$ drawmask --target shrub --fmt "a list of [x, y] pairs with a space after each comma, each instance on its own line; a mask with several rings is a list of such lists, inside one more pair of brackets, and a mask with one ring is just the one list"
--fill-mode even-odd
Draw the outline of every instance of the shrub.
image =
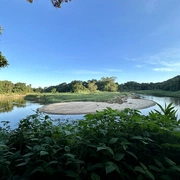
[[108, 108], [103, 111], [85, 115], [85, 120], [80, 120], [72, 122], [68, 121], [55, 123], [51, 120], [49, 116], [37, 113], [26, 118], [20, 121], [18, 128], [13, 130], [1, 129], [0, 132], [4, 134], [9, 139], [6, 141], [2, 141], [0, 147], [0, 175], [1, 179], [32, 179], [36, 178], [53, 179], [90, 179], [94, 180], [107, 179], [158, 179], [178, 179], [180, 175], [180, 134], [179, 121], [170, 117], [168, 113], [168, 108], [171, 115], [175, 112], [171, 105], [165, 107], [165, 114], [156, 111], [152, 112], [147, 116], [142, 115], [138, 110], [126, 109], [122, 112]]

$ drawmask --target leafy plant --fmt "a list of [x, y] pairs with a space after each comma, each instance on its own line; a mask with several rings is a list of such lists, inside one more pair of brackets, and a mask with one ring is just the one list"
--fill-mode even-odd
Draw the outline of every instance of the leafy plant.
[[142, 115], [138, 110], [126, 109], [121, 112], [108, 108], [102, 111], [98, 111], [94, 114], [89, 114], [85, 115], [85, 120], [58, 122], [54, 122], [49, 116], [41, 114], [39, 112], [26, 118], [21, 120], [17, 129], [9, 130], [7, 127], [0, 129], [2, 139], [8, 137], [8, 139], [1, 141], [0, 148], [0, 175], [1, 179], [32, 179], [36, 178], [53, 179], [90, 179], [94, 180], [107, 179], [147, 179], [151, 180], [158, 179], [178, 179], [180, 176], [180, 139], [179, 122], [172, 118], [175, 111], [172, 105], [168, 105], [161, 109], [162, 112], [155, 111], [146, 116]]

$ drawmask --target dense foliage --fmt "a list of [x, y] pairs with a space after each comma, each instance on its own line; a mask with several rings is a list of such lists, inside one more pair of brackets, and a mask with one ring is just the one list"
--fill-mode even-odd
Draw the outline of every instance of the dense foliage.
[[47, 116], [42, 115], [38, 113], [30, 116], [20, 121], [18, 128], [11, 130], [7, 127], [0, 130], [0, 175], [1, 179], [51, 179], [80, 179], [85, 180], [90, 179], [94, 180], [107, 179], [139, 179], [137, 180], [147, 179], [151, 180], [158, 179], [177, 180], [180, 176], [180, 121], [177, 121], [174, 115], [176, 112], [171, 104], [163, 108], [161, 106], [162, 111], [153, 111], [147, 116], [141, 115], [138, 110], [126, 109], [120, 112], [109, 108], [95, 114], [87, 114], [84, 120], [59, 122], [54, 122]]
[[1, 50], [0, 53], [0, 68], [3, 68], [8, 66], [9, 65], [7, 60], [5, 56], [3, 56]]
[[179, 75], [177, 76], [176, 76], [172, 78], [162, 82], [154, 83], [140, 83], [132, 81], [127, 82], [123, 84], [120, 84], [118, 89], [120, 90], [118, 91], [131, 91], [148, 90], [156, 90], [173, 91], [180, 91], [180, 75]]
[[75, 80], [68, 83], [65, 82], [55, 86], [52, 86], [44, 88], [45, 89], [40, 92], [53, 92], [51, 91], [60, 92], [67, 92], [84, 93], [92, 93], [97, 91], [97, 90], [101, 91], [116, 92], [118, 91], [118, 83], [115, 82], [116, 78], [114, 77], [103, 77], [99, 80], [94, 79], [86, 81]]
[[32, 89], [31, 85], [26, 85], [26, 83], [23, 83], [19, 82], [14, 84], [10, 81], [4, 80], [6, 81], [0, 81], [0, 94], [4, 94], [19, 93], [24, 93], [33, 92], [33, 87]]
[[[47, 93], [63, 93], [67, 92], [78, 93], [83, 93], [87, 94], [90, 93], [94, 93], [98, 91], [119, 92], [135, 91], [154, 90], [152, 91], [160, 90], [168, 92], [166, 93], [172, 92], [176, 92], [180, 91], [180, 76], [176, 76], [176, 77], [169, 79], [169, 80], [158, 83], [139, 83], [132, 81], [127, 82], [123, 84], [118, 84], [116, 81], [115, 83], [116, 77], [103, 77], [99, 80], [95, 79], [84, 81], [78, 80], [74, 80], [69, 83], [64, 82], [58, 85], [51, 86], [43, 88], [40, 87], [36, 88], [32, 88], [31, 85], [26, 85], [26, 83], [23, 83], [19, 82], [15, 84], [9, 81], [0, 81], [0, 94], [5, 93], [19, 93], [23, 92], [28, 93], [26, 92]], [[159, 91], [158, 93], [162, 94], [164, 94]]]

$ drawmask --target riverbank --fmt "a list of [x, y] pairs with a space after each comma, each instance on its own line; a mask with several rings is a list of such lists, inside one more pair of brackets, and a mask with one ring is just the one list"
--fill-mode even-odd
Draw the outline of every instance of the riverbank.
[[41, 113], [42, 112], [49, 114], [63, 114], [61, 115], [82, 114], [94, 113], [97, 111], [101, 111], [109, 107], [113, 109], [116, 109], [120, 111], [126, 108], [135, 109], [142, 109], [150, 107], [155, 105], [156, 104], [155, 102], [150, 100], [140, 99], [127, 98], [124, 102], [120, 103], [102, 102], [71, 102], [61, 103], [57, 103], [46, 105], [38, 109]]
[[136, 91], [135, 93], [139, 94], [150, 95], [160, 97], [169, 97], [180, 98], [180, 91], [171, 91], [157, 90], [143, 90], [141, 91]]

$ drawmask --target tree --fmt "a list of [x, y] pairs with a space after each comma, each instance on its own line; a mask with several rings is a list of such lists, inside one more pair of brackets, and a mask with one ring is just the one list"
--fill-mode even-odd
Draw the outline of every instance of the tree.
[[56, 93], [56, 88], [53, 88], [51, 91], [51, 93]]
[[[72, 1], [70, 0], [51, 0], [52, 3], [54, 7], [59, 8], [60, 8], [62, 3], [67, 2], [65, 3]], [[33, 0], [27, 0], [28, 2], [32, 3], [35, 1]]]
[[4, 55], [3, 57], [1, 50], [0, 52], [0, 68], [3, 68], [8, 66], [9, 65], [7, 59], [6, 59]]
[[95, 83], [96, 82], [88, 82], [88, 88], [92, 94], [93, 93], [96, 92], [98, 87], [97, 86]]
[[118, 84], [116, 83], [115, 82], [116, 77], [102, 77], [101, 80], [100, 80], [96, 83], [98, 87], [98, 90], [103, 91], [115, 92], [118, 91]]
[[87, 93], [90, 91], [84, 86], [83, 86], [82, 82], [76, 82], [73, 86], [73, 92], [76, 93]]
[[[7, 59], [6, 59], [4, 55], [3, 57], [1, 50], [0, 53], [0, 68], [3, 68], [9, 65]], [[0, 35], [2, 35], [3, 28], [0, 26]]]

